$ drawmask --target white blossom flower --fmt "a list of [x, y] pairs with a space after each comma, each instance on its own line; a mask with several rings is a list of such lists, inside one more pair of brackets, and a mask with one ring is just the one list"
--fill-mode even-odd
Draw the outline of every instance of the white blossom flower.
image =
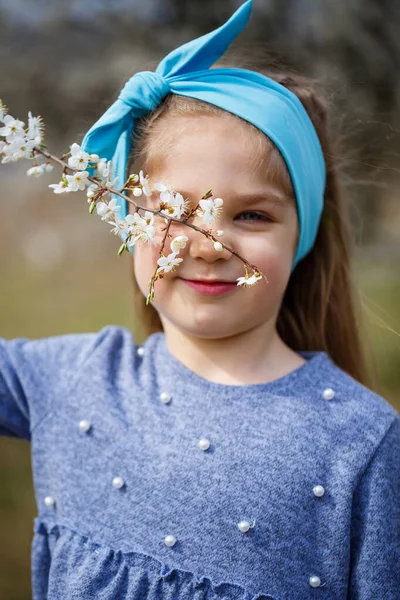
[[185, 201], [183, 197], [180, 193], [176, 193], [172, 198], [172, 200], [168, 203], [167, 207], [162, 209], [161, 212], [166, 214], [171, 217], [179, 219], [187, 213], [188, 207], [188, 201]]
[[106, 158], [101, 158], [97, 163], [96, 169], [98, 174], [100, 178], [107, 179], [109, 176], [112, 169], [111, 159], [109, 162]]
[[50, 162], [46, 162], [45, 164], [44, 162], [44, 168], [46, 172], [51, 172], [54, 168], [54, 164], [53, 166]]
[[255, 284], [258, 280], [262, 279], [262, 276], [258, 274], [258, 276], [256, 271], [253, 275], [249, 276], [247, 273], [245, 277], [239, 277], [237, 280], [237, 285], [243, 285], [250, 286]]
[[28, 130], [26, 136], [28, 140], [33, 140], [36, 146], [42, 142], [44, 130], [44, 126], [41, 117], [33, 117], [31, 112], [29, 110], [28, 117]]
[[180, 249], [185, 248], [186, 244], [188, 240], [188, 236], [181, 235], [176, 237], [172, 240], [172, 241], [170, 245], [171, 249], [174, 253], [178, 253]]
[[111, 230], [111, 234], [112, 233], [116, 235], [123, 233], [129, 234], [130, 233], [129, 229], [129, 225], [126, 219], [121, 219], [117, 216], [116, 215], [114, 222], [114, 226]]
[[27, 158], [27, 159], [31, 158], [32, 151], [35, 145], [34, 141], [30, 140], [26, 140], [24, 137], [18, 136], [10, 143], [9, 152], [11, 155], [11, 161], [15, 162], [23, 158]]
[[54, 188], [54, 193], [56, 194], [60, 194], [69, 193], [72, 191], [67, 181], [63, 179], [57, 184], [51, 184], [47, 187]]
[[155, 246], [159, 245], [157, 240], [156, 240], [154, 236], [155, 236], [156, 230], [154, 226], [150, 225], [146, 225], [143, 230], [139, 233], [137, 235], [137, 241], [142, 242], [150, 242]]
[[131, 235], [126, 241], [127, 246], [132, 247], [139, 241], [140, 235], [138, 234], [131, 234]]
[[115, 205], [118, 203], [116, 199], [113, 199], [107, 204], [103, 202], [98, 202], [96, 205], [96, 209], [97, 213], [101, 218], [101, 220], [109, 222], [114, 222], [115, 218], [118, 214], [120, 207]]
[[141, 220], [145, 223], [143, 224], [141, 223], [138, 229], [139, 239], [141, 242], [145, 242], [150, 241], [154, 245], [158, 245], [158, 243], [154, 236], [155, 236], [156, 230], [154, 223], [154, 214], [149, 211], [145, 211], [144, 217], [145, 218]]
[[200, 200], [200, 209], [197, 209], [196, 214], [202, 217], [204, 224], [210, 224], [214, 218], [218, 218], [219, 215], [222, 209], [223, 201], [221, 198], [216, 198], [215, 200], [211, 199]]
[[154, 187], [154, 189], [161, 192], [160, 195], [160, 200], [165, 203], [169, 204], [173, 204], [174, 196], [176, 192], [172, 187], [171, 185], [167, 186], [161, 183], [155, 183], [153, 187]]
[[0, 154], [2, 157], [2, 164], [6, 163], [11, 161], [12, 155], [10, 151], [10, 144], [5, 143], [7, 142], [0, 141]]
[[125, 221], [128, 223], [130, 232], [135, 233], [137, 229], [144, 227], [146, 223], [142, 216], [137, 212], [133, 213], [135, 214], [129, 214], [125, 217]]
[[151, 185], [150, 180], [148, 176], [145, 177], [143, 172], [144, 171], [140, 170], [139, 175], [139, 180], [143, 190], [143, 193], [147, 196], [151, 196], [152, 194]]
[[5, 140], [9, 143], [13, 142], [17, 138], [24, 137], [25, 133], [24, 129], [25, 123], [15, 118], [10, 115], [5, 115], [3, 121], [5, 126], [0, 129], [0, 135], [7, 138]]
[[89, 154], [83, 151], [77, 143], [73, 143], [70, 148], [71, 155], [68, 160], [68, 166], [74, 169], [86, 170], [89, 160]]
[[169, 257], [160, 257], [157, 261], [158, 266], [159, 264], [158, 272], [160, 272], [164, 271], [165, 273], [173, 270], [175, 266], [177, 266], [184, 259], [180, 258], [176, 258], [176, 254], [177, 253], [173, 252], [172, 253], [167, 256]]
[[150, 211], [145, 211], [143, 219], [145, 220], [147, 224], [154, 224], [154, 213]]
[[180, 218], [189, 212], [190, 208], [190, 202], [189, 200], [185, 200], [181, 194], [176, 192], [175, 196], [173, 206], [177, 207], [177, 214], [178, 214], [177, 218]]
[[1, 156], [2, 154], [2, 164], [18, 161], [21, 157], [18, 153], [14, 153], [11, 144], [5, 144], [2, 149]]
[[45, 165], [43, 164], [39, 164], [41, 165], [36, 165], [27, 170], [27, 176], [31, 176], [38, 177], [44, 174], [45, 170]]
[[84, 190], [89, 184], [88, 177], [90, 172], [86, 171], [80, 171], [70, 175], [66, 175], [66, 179], [67, 179], [69, 186], [72, 191]]
[[134, 246], [139, 241], [143, 242], [150, 241], [157, 246], [157, 242], [154, 238], [155, 232], [156, 232], [154, 224], [154, 215], [149, 211], [145, 211], [144, 219], [139, 213], [130, 214], [125, 217], [125, 219], [129, 226], [129, 233], [133, 235], [127, 242], [127, 246]]

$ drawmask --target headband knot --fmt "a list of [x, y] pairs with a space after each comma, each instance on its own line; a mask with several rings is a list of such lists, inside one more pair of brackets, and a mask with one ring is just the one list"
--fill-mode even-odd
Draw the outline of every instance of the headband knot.
[[134, 112], [136, 118], [143, 116], [157, 107], [167, 95], [170, 91], [170, 87], [166, 78], [156, 72], [148, 71], [142, 71], [132, 76], [126, 83], [119, 95], [118, 99], [129, 105]]
[[[290, 174], [297, 202], [299, 225], [299, 239], [292, 268], [310, 251], [314, 244], [323, 207], [326, 174], [324, 157], [318, 135], [308, 114], [296, 95], [273, 79], [255, 71], [231, 68], [210, 68], [224, 53], [247, 24], [252, 10], [252, 0], [247, 0], [226, 22], [218, 28], [173, 50], [162, 59], [154, 72], [148, 71], [139, 72], [128, 80], [117, 99], [90, 129], [83, 139], [82, 148], [114, 162], [118, 187], [122, 188], [127, 177], [127, 167], [131, 154], [133, 134], [136, 120], [154, 110], [169, 93], [189, 97], [212, 104], [232, 113], [254, 125], [273, 141], [284, 159]], [[124, 218], [128, 211], [128, 204], [120, 196], [116, 196], [120, 210], [119, 217]]]

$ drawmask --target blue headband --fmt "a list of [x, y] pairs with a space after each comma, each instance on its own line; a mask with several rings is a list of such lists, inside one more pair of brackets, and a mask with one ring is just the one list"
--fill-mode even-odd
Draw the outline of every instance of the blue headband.
[[[299, 240], [291, 271], [314, 245], [322, 211], [325, 183], [325, 165], [321, 146], [314, 127], [305, 109], [295, 94], [270, 78], [250, 70], [229, 68], [209, 69], [224, 53], [236, 37], [247, 25], [252, 9], [252, 0], [247, 0], [231, 17], [225, 24], [213, 31], [189, 42], [172, 51], [160, 63], [155, 72], [147, 71], [137, 73], [126, 83], [118, 98], [85, 135], [81, 145], [86, 152], [96, 154], [113, 162], [118, 189], [122, 189], [127, 178], [127, 169], [135, 120], [155, 109], [169, 93], [195, 98], [209, 103], [235, 114], [254, 125], [268, 136], [281, 152], [290, 174], [297, 202], [299, 222]], [[122, 220], [127, 214], [128, 202], [115, 195], [120, 207], [119, 216]], [[121, 233], [125, 240], [128, 234]]]

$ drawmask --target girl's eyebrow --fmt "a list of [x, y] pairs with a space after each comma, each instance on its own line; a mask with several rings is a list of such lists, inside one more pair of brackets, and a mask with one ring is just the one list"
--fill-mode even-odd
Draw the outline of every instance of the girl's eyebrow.
[[268, 203], [276, 204], [282, 206], [286, 206], [286, 201], [284, 196], [269, 191], [267, 192], [249, 194], [251, 193], [234, 194], [231, 197], [239, 200], [243, 202], [258, 204], [267, 202]]

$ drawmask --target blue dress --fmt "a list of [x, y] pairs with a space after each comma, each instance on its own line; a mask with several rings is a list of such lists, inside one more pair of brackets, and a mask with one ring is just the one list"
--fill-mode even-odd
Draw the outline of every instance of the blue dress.
[[128, 329], [111, 325], [95, 333], [65, 335], [35, 340], [20, 338], [0, 342], [0, 433], [30, 440], [37, 511], [32, 548], [32, 583], [34, 600], [311, 600], [400, 600], [400, 415], [386, 400], [338, 369], [325, 352], [299, 352], [308, 361], [285, 376], [264, 384], [224, 385], [208, 381], [187, 368], [170, 353], [163, 333], [154, 333], [138, 348]]

